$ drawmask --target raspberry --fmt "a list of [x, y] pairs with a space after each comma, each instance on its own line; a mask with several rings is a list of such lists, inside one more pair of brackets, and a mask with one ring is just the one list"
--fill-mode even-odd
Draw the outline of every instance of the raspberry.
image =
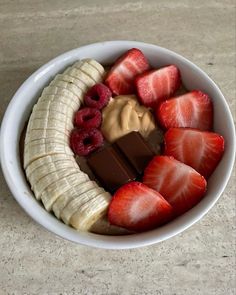
[[88, 129], [74, 129], [71, 134], [70, 139], [70, 143], [71, 147], [75, 154], [79, 155], [80, 156], [85, 156], [89, 154], [97, 149], [103, 145], [103, 138], [102, 134], [98, 129], [94, 128], [90, 128]]
[[76, 127], [81, 128], [97, 128], [100, 126], [102, 119], [101, 112], [98, 110], [94, 108], [92, 108], [86, 107], [88, 108], [84, 108], [76, 112], [75, 117], [75, 123]]
[[112, 95], [110, 90], [108, 87], [101, 83], [98, 83], [91, 87], [85, 95], [84, 100], [85, 104], [90, 107], [95, 108], [100, 110], [101, 109], [107, 105], [111, 96]]

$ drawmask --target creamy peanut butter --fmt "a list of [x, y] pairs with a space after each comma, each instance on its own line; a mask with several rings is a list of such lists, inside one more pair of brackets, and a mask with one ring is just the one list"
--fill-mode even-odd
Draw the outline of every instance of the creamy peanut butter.
[[119, 138], [133, 131], [139, 131], [144, 138], [147, 138], [149, 135], [156, 127], [155, 121], [153, 116], [149, 109], [139, 104], [139, 103], [135, 95], [121, 95], [111, 99], [108, 105], [103, 109], [102, 114], [103, 120], [101, 128], [103, 134], [107, 141], [112, 142], [116, 141]]

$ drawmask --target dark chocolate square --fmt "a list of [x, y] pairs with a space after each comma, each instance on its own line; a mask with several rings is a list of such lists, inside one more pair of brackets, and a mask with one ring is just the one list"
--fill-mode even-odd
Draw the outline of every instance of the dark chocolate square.
[[154, 154], [152, 150], [148, 144], [144, 139], [139, 132], [134, 131], [118, 139], [115, 143], [117, 147], [123, 154], [139, 175], [141, 175], [143, 172], [145, 168], [151, 159], [153, 158]]
[[113, 192], [119, 188], [119, 187], [128, 182], [135, 180], [137, 176], [133, 169], [125, 159], [120, 153], [116, 151], [116, 149], [111, 146], [104, 148], [93, 154], [88, 158], [87, 162], [97, 178], [101, 183], [108, 191]]

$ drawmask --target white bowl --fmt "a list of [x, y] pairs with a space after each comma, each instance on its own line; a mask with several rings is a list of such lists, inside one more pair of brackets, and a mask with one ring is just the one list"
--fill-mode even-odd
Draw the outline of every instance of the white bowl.
[[[89, 45], [72, 50], [61, 55], [44, 65], [28, 78], [18, 90], [12, 99], [7, 109], [2, 123], [1, 134], [1, 160], [2, 168], [5, 178], [12, 193], [17, 201], [27, 213], [37, 222], [50, 231], [64, 238], [74, 242], [95, 247], [115, 249], [134, 248], [152, 244], [165, 240], [183, 231], [195, 223], [206, 214], [219, 198], [225, 188], [230, 176], [233, 167], [235, 152], [235, 136], [234, 125], [230, 110], [222, 93], [215, 83], [198, 67], [183, 57], [169, 50], [154, 45], [130, 41], [108, 41]], [[207, 194], [200, 203], [182, 216], [166, 225], [151, 231], [127, 236], [108, 236], [76, 231], [76, 230], [62, 223], [44, 209], [41, 204], [36, 201], [28, 185], [20, 162], [19, 149], [19, 139], [24, 125], [28, 118], [33, 106], [42, 90], [54, 76], [76, 60], [78, 59], [91, 57], [103, 64], [111, 64], [122, 52], [133, 47], [136, 47], [142, 50], [154, 67], [158, 67], [170, 64], [176, 64], [180, 70], [183, 82], [188, 90], [199, 89], [206, 93], [212, 98], [214, 105], [214, 130], [224, 136], [226, 142], [224, 155], [219, 165], [209, 180]]]

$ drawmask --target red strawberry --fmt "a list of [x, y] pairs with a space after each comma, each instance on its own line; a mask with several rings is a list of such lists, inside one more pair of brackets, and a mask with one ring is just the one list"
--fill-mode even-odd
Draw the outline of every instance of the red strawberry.
[[170, 204], [157, 192], [151, 189], [142, 183], [138, 182], [131, 182], [124, 185], [118, 189], [113, 197], [109, 207], [108, 214], [108, 218], [110, 223], [130, 230], [138, 231], [142, 231], [152, 229], [167, 222], [171, 219], [172, 215], [172, 208]]
[[142, 74], [137, 76], [135, 80], [135, 84], [137, 89], [138, 96], [142, 104], [149, 107], [155, 107], [162, 101], [166, 99], [172, 95], [178, 89], [180, 85], [180, 73], [178, 69], [175, 65], [171, 65], [157, 70], [151, 70]]
[[172, 206], [174, 210], [174, 214], [177, 216], [182, 214], [193, 207], [201, 200], [205, 193], [207, 184], [205, 178], [192, 168], [176, 160], [172, 157], [164, 156], [155, 156], [151, 161], [146, 168], [144, 174], [143, 183], [159, 192]]
[[164, 153], [167, 155], [172, 156], [178, 160], [192, 167], [198, 171], [202, 175], [207, 179], [212, 173], [221, 159], [224, 151], [224, 140], [222, 136], [216, 133], [203, 131], [187, 128], [170, 128], [166, 133], [164, 137], [165, 143], [165, 149]]
[[149, 65], [147, 60], [143, 53], [137, 48], [133, 48], [129, 50], [116, 60], [115, 64], [113, 65], [106, 78], [105, 83], [111, 90], [115, 95], [130, 94], [134, 93], [134, 78], [139, 74], [149, 69]]
[[167, 129], [173, 127], [185, 127], [196, 128], [202, 130], [209, 130], [212, 128], [213, 120], [213, 107], [212, 102], [207, 95], [200, 91], [193, 91], [177, 97], [163, 102], [157, 110], [156, 114], [157, 118], [162, 126]]

